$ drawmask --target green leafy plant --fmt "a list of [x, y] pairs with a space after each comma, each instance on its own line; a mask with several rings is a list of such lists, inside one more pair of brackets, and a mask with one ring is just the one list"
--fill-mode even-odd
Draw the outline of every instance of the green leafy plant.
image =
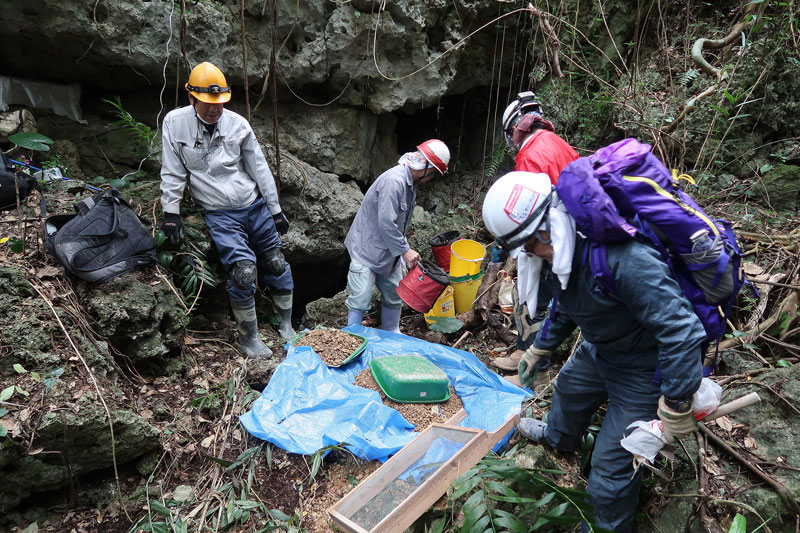
[[[276, 531], [301, 532], [302, 515], [297, 511], [291, 516], [277, 509], [269, 509], [253, 489], [257, 460], [265, 449], [268, 455], [266, 463], [271, 464], [269, 446], [260, 445], [245, 450], [233, 462], [207, 455], [207, 458], [223, 467], [234, 479], [220, 486], [210, 497], [211, 504], [202, 518], [192, 517], [189, 511], [184, 518], [180, 515], [186, 511], [178, 502], [171, 499], [158, 500], [148, 497], [146, 513], [130, 528], [129, 533], [144, 531], [172, 533], [194, 531], [251, 531], [267, 532]], [[194, 522], [201, 519], [206, 523], [205, 528]], [[154, 480], [151, 474], [147, 486], [149, 495], [149, 486]]]
[[219, 394], [219, 386], [218, 386], [207, 389], [202, 387], [196, 388], [194, 392], [197, 396], [191, 400], [188, 401], [187, 404], [197, 408], [199, 412], [204, 412], [210, 416], [214, 416], [218, 413], [222, 406], [222, 400]]
[[694, 68], [691, 68], [679, 76], [678, 80], [678, 84], [684, 87], [688, 87], [695, 79], [699, 77], [700, 71]]
[[60, 155], [54, 153], [51, 157], [41, 162], [40, 165], [43, 171], [53, 168], [58, 168], [61, 172], [63, 176], [70, 178], [72, 177], [72, 173], [70, 169], [64, 165]]
[[24, 242], [17, 237], [4, 237], [0, 239], [0, 244], [7, 244], [10, 250], [15, 253], [19, 254], [24, 251]]
[[198, 254], [190, 254], [186, 255], [181, 255], [183, 266], [178, 274], [182, 277], [181, 287], [186, 303], [191, 302], [192, 306], [200, 296], [201, 289], [203, 285], [210, 287], [216, 286], [217, 281], [209, 264], [206, 259]]
[[746, 519], [742, 514], [737, 513], [734, 518], [730, 527], [728, 533], [747, 533], [746, 524]]
[[224, 403], [234, 401], [236, 393], [235, 383], [233, 379], [230, 379], [225, 382], [205, 388], [206, 387], [196, 387], [195, 392], [198, 396], [186, 403], [195, 407], [201, 412], [205, 411], [209, 416], [216, 416]]
[[[561, 474], [565, 472], [549, 470], [530, 470], [517, 467], [512, 457], [490, 457], [483, 460], [456, 480], [448, 499], [451, 504], [460, 508], [464, 516], [463, 523], [446, 530], [467, 533], [471, 531], [549, 531], [555, 526], [573, 526], [584, 520], [592, 526], [593, 520], [587, 494], [579, 490], [561, 487], [541, 474]], [[445, 531], [443, 524], [436, 523], [435, 530]], [[600, 531], [595, 525], [592, 531]], [[465, 496], [466, 502], [459, 502]]]
[[321, 448], [312, 454], [311, 459], [311, 465], [309, 469], [309, 483], [313, 482], [322, 464], [324, 458], [327, 453], [333, 450], [339, 450], [348, 453], [356, 460], [356, 456], [347, 448], [347, 442], [334, 445], [329, 445]]
[[509, 149], [504, 139], [501, 139], [494, 147], [486, 160], [485, 169], [485, 175], [491, 180], [496, 174], [501, 164], [507, 153], [509, 153]]
[[47, 136], [34, 132], [21, 132], [9, 136], [8, 140], [18, 146], [22, 148], [39, 151], [50, 151], [50, 146], [54, 141]]
[[[167, 250], [163, 250], [157, 253], [157, 259], [161, 265], [168, 269], [174, 274], [183, 294], [184, 304], [189, 308], [195, 305], [199, 299], [204, 287], [215, 287], [218, 282], [210, 264], [200, 252], [190, 251], [183, 251], [175, 252]], [[157, 230], [155, 238], [158, 246], [163, 245], [166, 239], [163, 231]]]
[[135, 171], [135, 172], [125, 175], [121, 178], [108, 180], [102, 176], [96, 176], [92, 181], [93, 184], [100, 185], [107, 183], [107, 184], [120, 190], [134, 183], [136, 179], [146, 176], [146, 172], [139, 170]]
[[453, 333], [460, 330], [464, 324], [461, 320], [454, 317], [432, 316], [428, 318], [433, 321], [429, 326], [430, 330], [446, 334]]
[[114, 113], [119, 119], [112, 124], [121, 127], [130, 135], [137, 154], [143, 157], [149, 157], [157, 152], [157, 132], [149, 126], [138, 121], [127, 111], [123, 107], [120, 96], [116, 96], [114, 100], [103, 99], [101, 100], [111, 105], [114, 109]]

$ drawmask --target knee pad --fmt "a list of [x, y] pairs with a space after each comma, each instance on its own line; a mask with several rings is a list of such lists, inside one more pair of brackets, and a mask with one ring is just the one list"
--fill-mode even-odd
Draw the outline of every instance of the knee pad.
[[285, 258], [280, 248], [273, 248], [258, 257], [258, 263], [259, 271], [263, 272], [263, 274], [277, 276], [283, 273], [287, 265]]
[[230, 274], [230, 279], [237, 288], [244, 289], [249, 289], [255, 281], [257, 272], [256, 265], [253, 261], [245, 260], [235, 262]]

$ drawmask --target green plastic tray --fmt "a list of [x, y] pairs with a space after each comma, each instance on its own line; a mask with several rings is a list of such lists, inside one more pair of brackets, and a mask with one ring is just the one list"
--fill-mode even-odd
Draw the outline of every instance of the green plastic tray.
[[396, 402], [405, 403], [437, 403], [446, 401], [450, 396], [449, 382], [447, 376], [442, 370], [425, 358], [415, 355], [379, 356], [368, 363], [373, 376], [381, 389], [388, 398]]
[[[349, 332], [342, 332], [361, 340], [362, 344], [338, 365], [325, 365], [331, 368], [338, 368], [355, 360], [363, 353], [368, 343], [367, 339], [360, 335]], [[293, 346], [311, 330], [307, 330], [299, 333], [289, 341], [289, 344]], [[333, 328], [327, 328], [322, 327], [314, 329], [335, 329]]]

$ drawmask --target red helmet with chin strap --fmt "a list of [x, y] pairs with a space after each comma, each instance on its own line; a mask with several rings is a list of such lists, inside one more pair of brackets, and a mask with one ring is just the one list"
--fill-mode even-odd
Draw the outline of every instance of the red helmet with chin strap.
[[437, 139], [429, 139], [417, 146], [417, 148], [423, 155], [428, 162], [438, 170], [441, 175], [444, 175], [448, 168], [450, 157], [450, 152], [445, 143]]

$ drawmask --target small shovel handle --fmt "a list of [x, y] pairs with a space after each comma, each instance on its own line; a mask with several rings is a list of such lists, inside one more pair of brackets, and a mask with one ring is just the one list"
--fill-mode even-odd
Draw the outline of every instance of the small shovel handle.
[[704, 422], [709, 422], [745, 407], [752, 405], [761, 401], [760, 396], [755, 392], [748, 393], [749, 394], [720, 406], [714, 411], [699, 421]]

